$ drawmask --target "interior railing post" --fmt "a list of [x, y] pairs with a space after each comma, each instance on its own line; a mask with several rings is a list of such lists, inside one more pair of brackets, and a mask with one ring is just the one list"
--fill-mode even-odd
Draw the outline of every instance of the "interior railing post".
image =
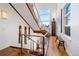
[[21, 55], [23, 51], [23, 40], [21, 38]]
[[45, 38], [43, 36], [43, 55], [44, 57], [45, 49]]
[[34, 50], [34, 41], [33, 43], [33, 52]]

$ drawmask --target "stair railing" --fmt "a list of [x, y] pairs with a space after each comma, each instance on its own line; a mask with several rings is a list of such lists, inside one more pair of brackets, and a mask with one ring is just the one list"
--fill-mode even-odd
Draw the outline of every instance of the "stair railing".
[[[35, 43], [39, 46], [40, 44], [39, 43], [35, 41], [31, 38], [29, 37], [42, 37], [42, 45], [41, 43], [42, 47], [41, 46], [42, 50], [43, 56], [45, 52], [45, 37], [44, 36], [34, 35], [27, 35], [27, 38], [32, 41], [33, 41], [33, 51], [34, 49], [34, 43]], [[41, 47], [37, 48], [39, 49]], [[38, 51], [39, 51], [40, 50], [38, 50]]]
[[24, 34], [22, 34], [22, 26], [20, 24], [19, 29], [19, 38], [18, 43], [22, 44], [21, 45], [21, 53], [19, 54], [24, 54], [23, 51], [23, 41], [24, 39], [24, 44], [27, 44], [27, 38], [33, 42], [33, 52], [34, 50], [34, 44], [35, 42], [38, 46], [40, 44], [38, 43], [31, 38], [29, 37], [42, 37], [43, 38], [42, 42], [42, 46], [43, 54], [44, 56], [45, 50], [44, 46], [45, 44], [45, 40], [44, 36], [32, 35], [27, 35], [27, 29], [28, 28], [24, 27]]

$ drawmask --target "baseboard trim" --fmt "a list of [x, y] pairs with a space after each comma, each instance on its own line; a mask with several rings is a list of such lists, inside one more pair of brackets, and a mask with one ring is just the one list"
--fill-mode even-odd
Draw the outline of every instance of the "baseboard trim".
[[71, 52], [70, 51], [66, 49], [66, 51], [68, 55], [68, 56], [72, 56]]

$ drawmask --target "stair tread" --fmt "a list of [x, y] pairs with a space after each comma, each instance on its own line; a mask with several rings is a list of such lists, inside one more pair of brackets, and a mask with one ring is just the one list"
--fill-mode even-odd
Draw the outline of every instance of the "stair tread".
[[[23, 54], [19, 53], [22, 51], [20, 49], [22, 48], [15, 47], [9, 46], [11, 47], [8, 47], [4, 49], [0, 50], [0, 56], [32, 56], [37, 55], [35, 56], [43, 55], [39, 52], [35, 51], [28, 49], [24, 49], [23, 50]], [[28, 50], [31, 52], [29, 53], [28, 54]]]

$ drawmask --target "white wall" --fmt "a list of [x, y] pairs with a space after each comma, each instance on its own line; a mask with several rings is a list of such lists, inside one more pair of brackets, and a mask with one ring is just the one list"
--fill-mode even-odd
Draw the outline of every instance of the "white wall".
[[[61, 31], [61, 7], [63, 9], [66, 3], [60, 3], [58, 4], [57, 5], [57, 17], [56, 15], [57, 19], [56, 17], [57, 21], [56, 19], [57, 24], [56, 22], [57, 26], [57, 34], [60, 38], [61, 36], [61, 40], [62, 38], [65, 42], [65, 47], [68, 54], [71, 55], [71, 37], [68, 37], [68, 36], [64, 34], [64, 22], [65, 18], [64, 20], [64, 14], [62, 14], [62, 28], [63, 26], [62, 30], [62, 34]], [[63, 12], [63, 11], [62, 10], [62, 12]]]
[[[13, 9], [9, 4], [0, 4], [0, 9], [6, 11], [8, 15], [6, 20], [0, 19], [0, 49], [7, 48], [5, 47], [11, 46], [15, 46], [20, 47], [20, 44], [18, 44], [18, 29], [19, 25], [20, 25], [24, 26], [22, 27], [27, 26], [28, 29], [28, 26], [21, 18]], [[30, 48], [30, 43], [28, 39], [28, 44], [24, 45], [25, 48]], [[31, 32], [32, 34], [32, 31]]]
[[[59, 22], [60, 22], [60, 17], [57, 15], [57, 24], [58, 24], [58, 31], [57, 31], [58, 36], [60, 36], [65, 41], [65, 47], [66, 47], [66, 50], [68, 52], [69, 55], [78, 56], [79, 55], [79, 52], [78, 51], [79, 51], [79, 33], [78, 32], [79, 32], [79, 4], [76, 3], [73, 3], [71, 4], [71, 37], [69, 37], [64, 34], [64, 28], [62, 33], [60, 32], [60, 23]], [[58, 9], [56, 9], [60, 11], [61, 8], [63, 8], [63, 6], [65, 6], [65, 4], [58, 4]], [[57, 11], [58, 14], [60, 14], [60, 12]], [[64, 21], [64, 17], [62, 21]], [[61, 6], [62, 6], [62, 7]], [[63, 25], [63, 24], [62, 25]]]
[[71, 39], [72, 37], [71, 48], [72, 55], [76, 55], [79, 56], [79, 4], [77, 3], [73, 3], [71, 9], [72, 7], [71, 13], [72, 11], [71, 15], [72, 15], [71, 19], [72, 18], [71, 22], [72, 22], [71, 26], [72, 25], [71, 29], [72, 33], [71, 31], [72, 35]]
[[0, 49], [6, 48], [8, 46], [20, 46], [20, 44], [18, 44], [18, 27], [19, 25], [26, 26], [28, 25], [20, 18], [20, 17], [12, 8], [9, 4], [0, 4], [0, 9], [6, 11], [7, 13], [7, 19], [6, 20], [0, 19]]
[[52, 29], [52, 25], [51, 25], [54, 17], [56, 21], [56, 15], [57, 7], [56, 9], [57, 5], [56, 3], [53, 7], [50, 7], [50, 34], [53, 34], [51, 33]]

